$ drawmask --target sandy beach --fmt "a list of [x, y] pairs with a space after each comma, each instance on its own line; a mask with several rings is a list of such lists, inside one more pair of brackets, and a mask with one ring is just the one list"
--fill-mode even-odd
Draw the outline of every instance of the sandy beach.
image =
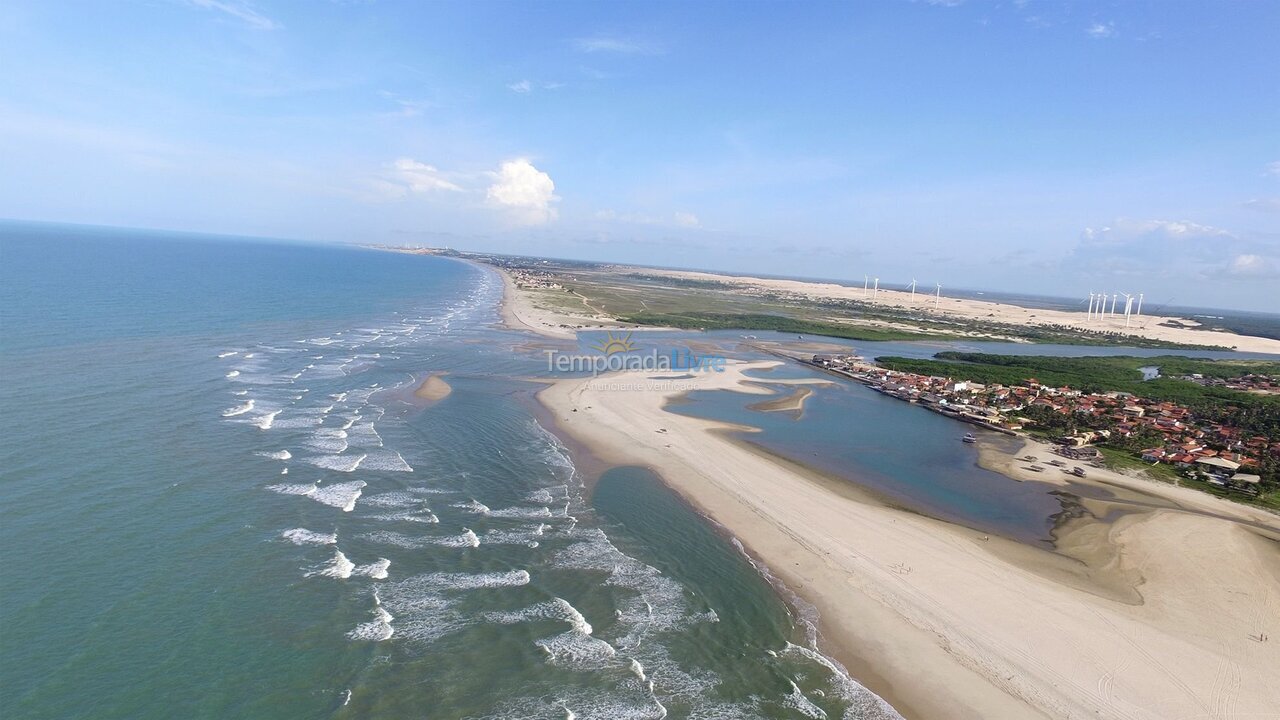
[[486, 268], [497, 272], [505, 285], [500, 311], [504, 326], [510, 329], [527, 330], [544, 337], [571, 341], [579, 330], [612, 329], [619, 326], [599, 317], [583, 315], [572, 315], [542, 307], [535, 303], [532, 293], [518, 288], [510, 273], [496, 266], [485, 265]]
[[[557, 381], [537, 395], [563, 432], [606, 462], [650, 467], [684, 498], [730, 532], [783, 583], [819, 610], [823, 649], [846, 666], [853, 677], [888, 701], [907, 718], [1274, 718], [1280, 699], [1273, 668], [1280, 667], [1280, 640], [1259, 640], [1280, 630], [1280, 534], [1226, 519], [1276, 521], [1206, 495], [1186, 503], [1204, 502], [1214, 513], [1162, 508], [1127, 513], [1109, 524], [1083, 517], [1059, 533], [1057, 553], [1035, 548], [887, 506], [850, 483], [837, 481], [756, 450], [731, 436], [720, 423], [667, 412], [663, 407], [691, 389], [721, 389], [766, 396], [776, 392], [743, 374], [777, 362], [731, 363], [725, 371], [660, 379], [637, 374]], [[1096, 482], [1147, 482], [1099, 477]], [[1000, 462], [988, 451], [984, 463]]]

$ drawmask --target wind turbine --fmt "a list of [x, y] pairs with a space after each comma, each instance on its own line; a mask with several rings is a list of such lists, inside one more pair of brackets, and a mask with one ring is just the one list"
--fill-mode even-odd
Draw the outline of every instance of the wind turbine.
[[1142, 304], [1143, 300], [1143, 293], [1139, 293], [1138, 298], [1138, 303], [1136, 313], [1137, 317], [1141, 315]]
[[1113, 294], [1111, 297], [1111, 304], [1110, 313], [1111, 317], [1115, 317], [1116, 302], [1118, 299], [1118, 294]]
[[869, 277], [864, 273], [864, 292], [863, 294], [864, 298], [867, 296], [868, 292]]
[[917, 280], [913, 278], [913, 280], [910, 286], [910, 299], [913, 303], [914, 299], [914, 296], [917, 284]]
[[937, 283], [936, 287], [935, 302], [935, 310], [937, 310], [940, 300], [940, 293], [941, 285]]
[[1124, 307], [1124, 312], [1127, 329], [1130, 325], [1130, 314], [1133, 302], [1133, 296], [1128, 293], [1120, 293], [1126, 297], [1126, 303]]
[[874, 280], [874, 286], [872, 292], [872, 298], [875, 299], [878, 294], [878, 285], [879, 279], [877, 276]]
[[1087, 321], [1092, 320], [1094, 307], [1095, 303], [1095, 293], [1091, 292], [1090, 291], [1088, 300]]

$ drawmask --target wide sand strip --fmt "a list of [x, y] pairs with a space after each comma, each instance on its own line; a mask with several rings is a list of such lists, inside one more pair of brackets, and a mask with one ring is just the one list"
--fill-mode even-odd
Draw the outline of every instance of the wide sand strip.
[[598, 317], [583, 315], [573, 315], [537, 306], [531, 293], [520, 289], [507, 271], [495, 266], [486, 266], [499, 273], [504, 284], [504, 292], [500, 310], [504, 325], [507, 329], [528, 330], [544, 337], [560, 339], [574, 339], [579, 330], [617, 329], [619, 325], [601, 321]]
[[1119, 313], [1093, 317], [1083, 308], [1077, 312], [1026, 307], [993, 301], [944, 297], [936, 299], [933, 295], [922, 292], [915, 293], [881, 288], [874, 294], [864, 293], [863, 289], [825, 282], [723, 275], [703, 272], [653, 269], [651, 273], [680, 279], [717, 282], [750, 294], [787, 294], [814, 300], [832, 299], [856, 301], [914, 310], [926, 314], [937, 314], [953, 319], [993, 322], [1024, 327], [1061, 326], [1083, 331], [1111, 333], [1191, 345], [1232, 347], [1243, 352], [1280, 354], [1280, 340], [1196, 328], [1200, 323], [1192, 319], [1151, 314], [1153, 308], [1149, 304], [1142, 314], [1125, 319], [1122, 301], [1118, 305]]
[[665, 403], [691, 389], [728, 389], [758, 395], [772, 392], [742, 374], [778, 363], [731, 363], [725, 371], [653, 381], [647, 374], [625, 373], [602, 378], [560, 380], [538, 394], [564, 431], [608, 462], [649, 466], [685, 498], [730, 531], [781, 580], [820, 610], [824, 646], [860, 680], [910, 718], [1151, 718], [1274, 718], [1280, 706], [1280, 685], [1273, 674], [1280, 665], [1280, 639], [1260, 640], [1280, 630], [1280, 554], [1275, 541], [1232, 521], [1172, 510], [1132, 513], [1113, 524], [1081, 523], [1059, 542], [1073, 545], [1070, 558], [881, 505], [853, 488], [760, 452], [729, 436], [721, 424], [664, 411]]

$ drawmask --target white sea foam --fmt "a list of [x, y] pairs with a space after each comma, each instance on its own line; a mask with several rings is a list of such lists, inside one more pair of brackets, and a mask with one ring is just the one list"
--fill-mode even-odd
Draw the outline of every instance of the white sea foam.
[[799, 688], [794, 681], [790, 683], [792, 690], [784, 700], [783, 704], [788, 707], [800, 712], [804, 716], [818, 720], [826, 720], [827, 713], [810, 701]]
[[493, 517], [512, 518], [551, 518], [552, 514], [549, 508], [545, 507], [534, 508], [512, 507], [496, 510], [489, 510], [486, 514]]
[[364, 454], [354, 455], [316, 456], [304, 458], [304, 461], [318, 467], [341, 472], [351, 472], [357, 469], [366, 456]]
[[348, 435], [348, 441], [352, 446], [364, 448], [379, 448], [383, 446], [383, 442], [381, 437], [377, 432], [373, 421], [354, 423], [347, 429]]
[[526, 530], [488, 530], [483, 537], [483, 544], [506, 545], [524, 545], [530, 547], [539, 547], [539, 542], [533, 538], [541, 534], [536, 528]]
[[233, 391], [230, 393], [234, 396], [243, 396], [247, 395], [249, 391], [244, 389], [240, 390]]
[[255, 399], [248, 399], [245, 403], [223, 411], [222, 414], [223, 417], [233, 417], [252, 411], [255, 404]]
[[378, 603], [373, 612], [375, 619], [369, 622], [360, 624], [346, 635], [353, 640], [361, 640], [379, 642], [389, 639], [394, 633], [394, 629], [391, 623], [395, 618]]
[[320, 569], [307, 573], [307, 577], [318, 576], [330, 577], [344, 579], [350, 578], [355, 566], [340, 550], [335, 550], [335, 554], [333, 558]]
[[303, 442], [311, 449], [322, 453], [339, 454], [347, 450], [348, 446], [346, 431], [332, 428], [318, 428]]
[[366, 496], [363, 503], [368, 506], [391, 508], [402, 508], [420, 505], [424, 500], [408, 492], [400, 491], [395, 491]]
[[388, 571], [391, 561], [385, 558], [379, 558], [376, 562], [358, 566], [353, 569], [352, 574], [369, 577], [373, 579], [386, 579], [388, 576]]
[[516, 587], [526, 585], [530, 582], [529, 572], [523, 570], [511, 570], [513, 571], [482, 573], [458, 573], [440, 572], [423, 574], [406, 579], [406, 583], [412, 582], [425, 588], [433, 588], [439, 590], [470, 590], [486, 588]]
[[408, 522], [430, 524], [434, 524], [439, 523], [439, 518], [428, 510], [417, 511], [403, 510], [398, 512], [386, 513], [370, 516], [370, 519], [389, 522]]
[[502, 624], [511, 624], [534, 620], [559, 620], [569, 623], [572, 631], [588, 635], [593, 632], [593, 628], [576, 608], [564, 599], [557, 597], [550, 601], [536, 604], [517, 611], [485, 613], [482, 617], [487, 621]]
[[329, 506], [340, 508], [345, 512], [351, 512], [354, 508], [358, 499], [362, 493], [362, 488], [366, 486], [365, 481], [350, 481], [317, 487], [309, 495], [315, 500]]
[[560, 634], [538, 640], [535, 644], [543, 649], [547, 654], [547, 661], [552, 664], [580, 671], [598, 670], [608, 666], [616, 655], [616, 649], [607, 642], [586, 634], [570, 630]]
[[830, 682], [836, 694], [849, 705], [845, 717], [867, 718], [869, 720], [902, 720], [901, 716], [890, 705], [877, 695], [852, 679], [844, 669], [817, 651], [788, 642], [782, 654], [786, 656], [800, 656], [821, 665], [830, 672]]
[[251, 422], [261, 430], [267, 430], [272, 428], [276, 417], [280, 414], [281, 410], [276, 410], [276, 411], [265, 414]]
[[452, 507], [464, 510], [471, 513], [486, 516], [490, 514], [490, 508], [472, 498], [467, 501], [453, 504]]
[[452, 547], [479, 547], [480, 541], [476, 535], [472, 530], [464, 528], [464, 532], [459, 536], [441, 538], [440, 544]]
[[389, 450], [372, 450], [361, 464], [361, 468], [367, 470], [394, 472], [413, 472], [413, 469], [398, 452]]
[[217, 355], [219, 359], [225, 358], [237, 355], [239, 351], [227, 351], [229, 352], [224, 352]]
[[288, 450], [282, 450], [278, 451], [259, 451], [254, 454], [271, 459], [282, 460], [289, 460], [292, 456]]
[[309, 484], [280, 484], [268, 486], [266, 489], [277, 493], [288, 495], [311, 495], [317, 490], [317, 483], [311, 483]]
[[527, 495], [525, 499], [529, 502], [537, 504], [548, 505], [554, 502], [556, 500], [547, 489], [540, 489]]
[[281, 537], [290, 541], [297, 545], [329, 545], [336, 544], [337, 540], [337, 533], [322, 533], [313, 531], [303, 528], [293, 528], [295, 529], [286, 530], [281, 533]]
[[235, 378], [241, 375], [240, 371], [236, 370], [233, 370], [225, 374], [225, 378]]

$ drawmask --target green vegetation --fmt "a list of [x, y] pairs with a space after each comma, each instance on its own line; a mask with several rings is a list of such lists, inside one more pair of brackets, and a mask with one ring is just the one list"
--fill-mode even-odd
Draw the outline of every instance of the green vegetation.
[[728, 313], [686, 312], [682, 313], [643, 313], [621, 318], [623, 322], [644, 325], [706, 330], [721, 329], [752, 330], [767, 330], [805, 335], [815, 335], [866, 341], [889, 341], [955, 339], [950, 335], [848, 325], [826, 322], [800, 319], [779, 315], [751, 313]]
[[[1162, 375], [1199, 375], [1215, 378], [1230, 378], [1250, 374], [1280, 375], [1280, 363], [1243, 360], [1202, 360], [1178, 356], [1138, 357], [1027, 357], [977, 353], [943, 352], [928, 360], [884, 356], [876, 360], [881, 366], [898, 371], [969, 380], [986, 384], [1018, 385], [1032, 379], [1052, 387], [1066, 386], [1086, 392], [1123, 392], [1153, 401], [1168, 401], [1190, 409], [1198, 420], [1241, 428], [1247, 434], [1271, 438], [1280, 437], [1280, 396], [1255, 394], [1218, 387], [1209, 387], [1171, 376], [1143, 382], [1140, 367], [1159, 366]], [[1144, 449], [1163, 445], [1162, 435], [1148, 428], [1126, 438], [1116, 438], [1101, 448], [1111, 464], [1141, 465], [1155, 476], [1169, 478], [1221, 495], [1227, 491], [1208, 483], [1179, 476], [1169, 465], [1152, 467], [1135, 458]], [[1049, 436], [1073, 434], [1081, 430], [1111, 430], [1115, 423], [1110, 418], [1076, 413], [1064, 414], [1043, 406], [1030, 406], [1019, 412], [1033, 422], [1038, 434]], [[1265, 455], [1258, 470], [1263, 479], [1262, 493], [1252, 501], [1265, 506], [1280, 507], [1280, 462]]]
[[[1280, 406], [1280, 397], [1259, 395], [1217, 387], [1208, 387], [1168, 376], [1199, 374], [1209, 377], [1224, 378], [1236, 377], [1250, 373], [1280, 375], [1280, 363], [1253, 361], [1202, 360], [1170, 355], [1151, 357], [1118, 356], [1112, 357], [1038, 357], [956, 352], [944, 352], [936, 355], [934, 360], [888, 357], [879, 358], [878, 363], [890, 369], [932, 375], [962, 377], [976, 382], [1015, 385], [1034, 379], [1047, 386], [1067, 386], [1087, 392], [1122, 391], [1140, 397], [1188, 405], [1236, 403], [1247, 406]], [[1158, 366], [1162, 376], [1145, 382], [1139, 367]]]

